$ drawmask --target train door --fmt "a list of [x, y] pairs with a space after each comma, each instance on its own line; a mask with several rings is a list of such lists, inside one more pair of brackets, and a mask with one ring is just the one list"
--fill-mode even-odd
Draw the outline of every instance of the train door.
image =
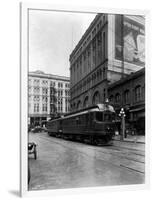
[[92, 113], [89, 113], [89, 125], [90, 129], [93, 128], [94, 115], [94, 112], [90, 112]]

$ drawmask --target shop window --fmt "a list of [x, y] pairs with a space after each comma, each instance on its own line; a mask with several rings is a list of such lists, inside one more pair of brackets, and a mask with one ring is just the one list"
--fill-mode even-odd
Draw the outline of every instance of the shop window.
[[135, 90], [135, 102], [138, 102], [142, 100], [142, 90], [140, 85], [136, 87]]
[[120, 103], [121, 99], [121, 97], [119, 93], [118, 92], [115, 96], [115, 101], [116, 103]]
[[127, 104], [129, 103], [130, 98], [130, 94], [129, 90], [126, 90], [124, 93], [124, 103]]

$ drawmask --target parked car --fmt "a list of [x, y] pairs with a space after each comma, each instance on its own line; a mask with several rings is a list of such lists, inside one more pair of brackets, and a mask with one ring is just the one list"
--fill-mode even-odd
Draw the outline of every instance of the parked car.
[[38, 133], [43, 131], [43, 128], [41, 126], [37, 126], [33, 128], [32, 127], [31, 132], [36, 133]]

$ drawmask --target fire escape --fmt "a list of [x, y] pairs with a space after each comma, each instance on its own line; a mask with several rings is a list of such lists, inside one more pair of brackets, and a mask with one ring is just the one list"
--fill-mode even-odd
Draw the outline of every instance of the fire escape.
[[56, 92], [55, 85], [54, 87], [51, 83], [50, 85], [50, 118], [54, 118], [56, 116], [57, 110], [56, 104], [57, 100], [56, 96]]

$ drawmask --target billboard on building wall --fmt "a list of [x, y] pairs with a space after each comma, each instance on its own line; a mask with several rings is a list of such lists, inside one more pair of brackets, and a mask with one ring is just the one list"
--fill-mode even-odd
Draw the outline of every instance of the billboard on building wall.
[[[145, 63], [145, 29], [144, 25], [135, 21], [131, 19], [127, 16], [123, 15], [116, 15], [115, 18], [115, 59], [122, 60], [122, 57], [126, 63], [127, 62], [135, 64], [140, 65]], [[122, 44], [123, 46], [123, 54], [122, 51]]]

